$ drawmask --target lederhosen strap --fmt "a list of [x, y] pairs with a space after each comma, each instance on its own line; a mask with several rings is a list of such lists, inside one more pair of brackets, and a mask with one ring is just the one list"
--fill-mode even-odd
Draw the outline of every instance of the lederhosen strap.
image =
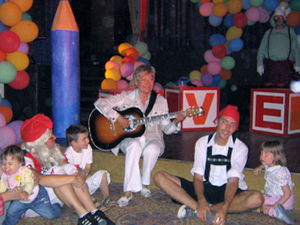
[[[208, 146], [207, 149], [206, 164], [204, 177], [205, 177], [206, 182], [209, 182], [209, 177], [211, 165], [217, 165], [222, 166], [226, 165], [226, 171], [230, 170], [231, 168], [231, 157], [233, 149], [234, 148], [230, 147], [228, 149], [227, 156], [221, 155], [212, 155], [212, 146]], [[212, 134], [208, 136], [208, 142], [207, 142], [208, 144], [213, 136], [213, 134]], [[236, 138], [233, 135], [233, 143], [234, 143]]]
[[149, 103], [146, 110], [144, 114], [146, 116], [150, 113], [154, 105], [157, 95], [158, 94], [154, 91], [152, 91], [151, 94], [149, 101]]

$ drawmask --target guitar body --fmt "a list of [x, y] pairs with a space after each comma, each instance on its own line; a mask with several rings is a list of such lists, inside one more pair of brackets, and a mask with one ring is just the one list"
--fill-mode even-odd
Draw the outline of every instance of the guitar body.
[[[137, 125], [134, 129], [130, 130], [125, 130], [121, 128], [118, 122], [113, 123], [105, 117], [96, 109], [94, 109], [89, 116], [88, 125], [90, 137], [91, 140], [94, 145], [101, 150], [105, 150], [109, 151], [111, 149], [115, 147], [122, 141], [126, 138], [132, 138], [142, 136], [145, 131], [145, 125]], [[129, 108], [123, 111], [117, 111], [126, 118], [139, 119], [143, 117], [143, 113], [138, 108]]]

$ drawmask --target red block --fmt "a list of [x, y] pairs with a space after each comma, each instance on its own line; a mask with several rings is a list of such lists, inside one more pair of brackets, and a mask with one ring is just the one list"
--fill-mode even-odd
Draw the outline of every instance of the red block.
[[219, 110], [220, 100], [220, 89], [218, 88], [205, 87], [201, 88], [180, 86], [175, 87], [169, 87], [165, 88], [165, 96], [168, 102], [169, 110], [171, 112], [184, 111], [191, 107], [196, 106], [204, 108], [205, 113], [203, 116], [187, 117], [182, 123], [181, 130], [197, 130], [214, 129], [216, 125], [215, 125], [214, 121], [217, 116]]
[[259, 133], [270, 134], [278, 136], [283, 136], [300, 135], [300, 94], [293, 93], [288, 89], [251, 89], [251, 104], [250, 127], [250, 131]]

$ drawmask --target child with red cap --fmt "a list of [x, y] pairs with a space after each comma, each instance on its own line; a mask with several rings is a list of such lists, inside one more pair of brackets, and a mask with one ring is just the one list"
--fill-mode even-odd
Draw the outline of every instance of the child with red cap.
[[79, 217], [78, 224], [99, 224], [103, 225], [110, 224], [115, 224], [107, 218], [103, 212], [97, 209], [93, 203], [84, 179], [84, 175], [79, 172], [77, 175], [65, 175], [65, 169], [69, 166], [73, 166], [66, 163], [65, 159], [58, 146], [55, 142], [56, 137], [52, 133], [53, 124], [50, 118], [42, 114], [38, 114], [24, 122], [21, 128], [21, 135], [24, 142], [21, 146], [28, 151], [25, 157], [25, 163], [27, 167], [34, 168], [38, 172], [48, 176], [39, 176], [39, 184], [46, 186], [49, 197], [52, 204], [56, 203], [63, 204], [60, 199], [69, 206], [74, 208]]
[[224, 109], [220, 111], [215, 121], [216, 125], [216, 133], [202, 137], [196, 142], [195, 147], [194, 165], [191, 171], [193, 178], [193, 182], [187, 180], [183, 178], [172, 175], [164, 171], [160, 171], [154, 175], [154, 183], [170, 196], [177, 203], [183, 204], [179, 209], [177, 216], [180, 218], [185, 218], [191, 216], [197, 216], [201, 221], [205, 221], [211, 224], [215, 224], [222, 225], [226, 224], [227, 213], [234, 212], [241, 212], [246, 211], [260, 207], [263, 202], [262, 194], [258, 191], [253, 191], [247, 190], [247, 186], [244, 180], [243, 170], [246, 164], [248, 151], [247, 146], [240, 140], [232, 135], [238, 129], [240, 117], [237, 106], [227, 105]]

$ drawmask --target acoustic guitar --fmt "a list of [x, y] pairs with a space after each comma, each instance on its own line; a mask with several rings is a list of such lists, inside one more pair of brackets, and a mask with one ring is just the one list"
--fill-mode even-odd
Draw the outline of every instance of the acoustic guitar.
[[120, 114], [130, 121], [130, 127], [123, 129], [117, 121], [113, 123], [100, 113], [97, 109], [93, 109], [89, 116], [88, 123], [88, 127], [91, 141], [97, 148], [104, 151], [108, 151], [118, 145], [122, 141], [126, 138], [133, 138], [138, 137], [143, 135], [145, 131], [145, 124], [148, 123], [168, 119], [172, 119], [176, 118], [176, 114], [180, 113], [184, 114], [189, 117], [204, 115], [204, 111], [202, 107], [191, 107], [184, 111], [175, 112], [167, 114], [157, 116], [149, 117], [143, 117], [143, 114], [140, 109], [133, 107], [122, 111], [118, 111], [119, 115]]

